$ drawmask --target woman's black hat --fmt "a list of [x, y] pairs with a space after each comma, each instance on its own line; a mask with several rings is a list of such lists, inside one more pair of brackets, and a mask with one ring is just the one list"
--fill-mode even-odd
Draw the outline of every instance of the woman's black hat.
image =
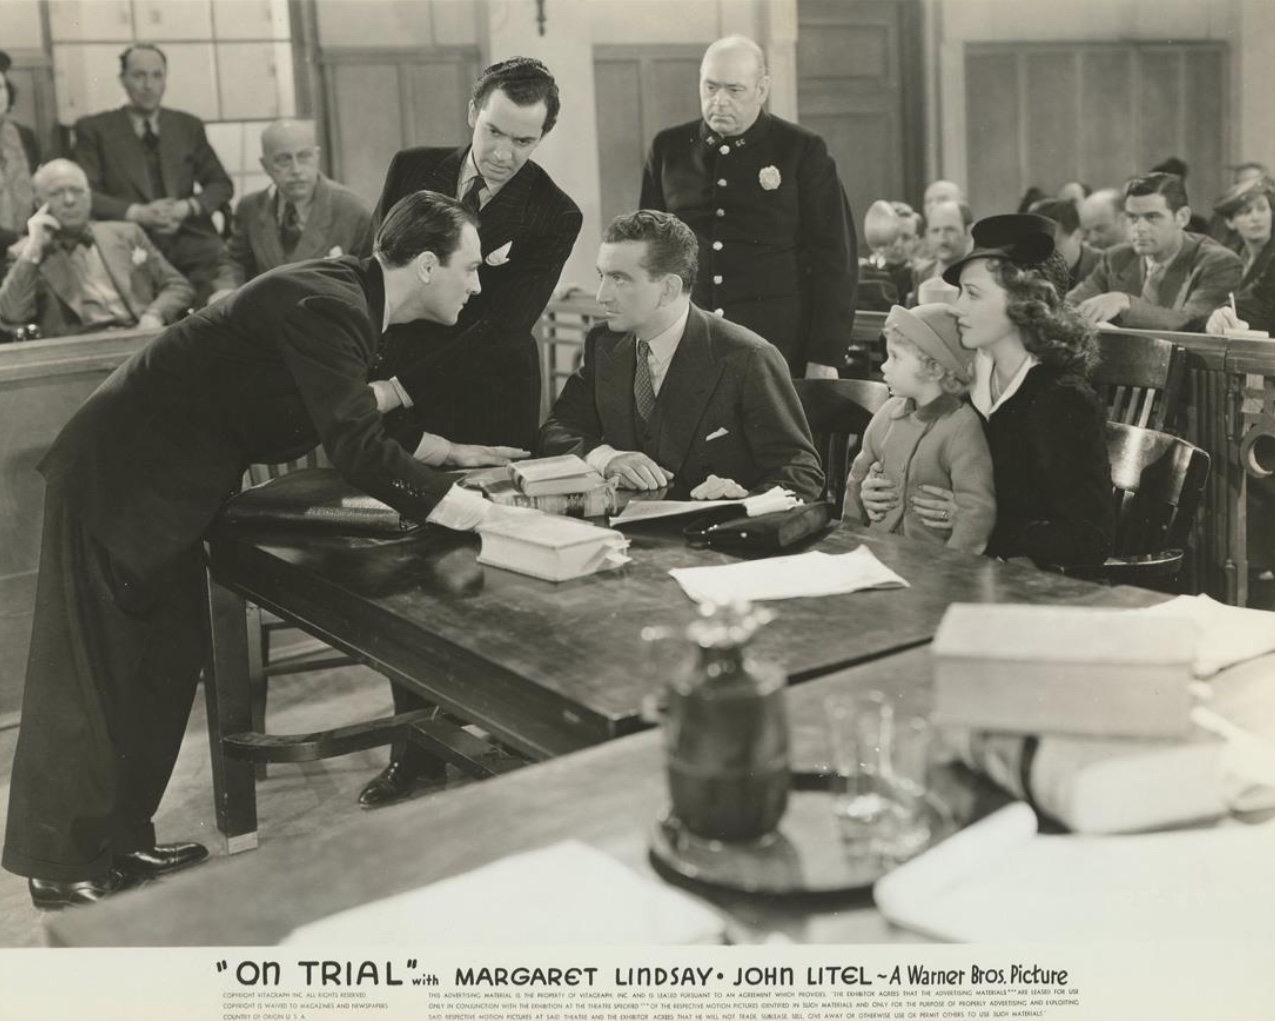
[[1027, 268], [1040, 268], [1054, 252], [1055, 224], [1051, 219], [1035, 214], [1001, 214], [981, 219], [970, 228], [975, 247], [971, 252], [947, 268], [943, 274], [944, 281], [954, 286], [959, 286], [960, 273], [965, 264], [975, 260], [989, 258], [1003, 259]]

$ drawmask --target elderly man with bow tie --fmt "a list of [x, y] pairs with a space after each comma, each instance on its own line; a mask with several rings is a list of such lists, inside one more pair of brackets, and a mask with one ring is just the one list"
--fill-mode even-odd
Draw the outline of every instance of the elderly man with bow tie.
[[39, 169], [32, 180], [41, 206], [27, 223], [27, 234], [9, 249], [7, 271], [0, 289], [0, 324], [11, 329], [34, 323], [45, 338], [119, 327], [158, 329], [175, 320], [190, 303], [194, 294], [191, 284], [171, 266], [138, 225], [124, 222], [90, 222], [90, 188], [84, 171], [70, 160], [54, 159]]

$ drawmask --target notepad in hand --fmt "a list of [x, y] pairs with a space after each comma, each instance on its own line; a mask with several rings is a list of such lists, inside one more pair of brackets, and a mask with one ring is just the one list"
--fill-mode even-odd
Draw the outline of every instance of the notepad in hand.
[[480, 524], [477, 529], [483, 541], [477, 563], [498, 567], [554, 582], [580, 577], [627, 563], [629, 558], [623, 554], [629, 542], [621, 533], [570, 518], [540, 513], [528, 513], [514, 518], [502, 518]]
[[561, 455], [520, 461], [512, 465], [512, 477], [521, 492], [528, 496], [562, 495], [588, 491], [605, 485], [604, 478], [581, 458], [575, 455]]
[[1183, 618], [1131, 614], [1126, 611], [1081, 607], [953, 603], [948, 609], [933, 642], [935, 723], [1029, 734], [1053, 733], [1154, 738], [1182, 737], [1189, 732], [1196, 636], [1193, 625]]

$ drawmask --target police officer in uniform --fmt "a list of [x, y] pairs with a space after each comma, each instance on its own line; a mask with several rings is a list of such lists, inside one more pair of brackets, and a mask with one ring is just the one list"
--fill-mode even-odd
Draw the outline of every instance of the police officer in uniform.
[[733, 35], [710, 45], [701, 64], [700, 90], [703, 119], [661, 131], [655, 138], [644, 171], [640, 207], [674, 213], [694, 230], [700, 245], [700, 269], [692, 297], [696, 305], [747, 327], [781, 349], [794, 376], [834, 377], [845, 362], [854, 317], [858, 264], [854, 222], [833, 160], [820, 136], [761, 110], [770, 87], [762, 50], [752, 40]]

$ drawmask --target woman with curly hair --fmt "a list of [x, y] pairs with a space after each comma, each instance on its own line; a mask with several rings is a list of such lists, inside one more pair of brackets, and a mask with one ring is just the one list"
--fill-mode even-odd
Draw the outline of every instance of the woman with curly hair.
[[[998, 517], [986, 553], [1004, 558], [1026, 557], [1039, 564], [1100, 564], [1110, 553], [1114, 527], [1114, 507], [1105, 435], [1105, 410], [1085, 376], [1098, 357], [1093, 332], [1061, 297], [1053, 254], [1053, 224], [1043, 217], [1013, 214], [988, 218], [973, 226], [976, 249], [946, 270], [944, 278], [961, 289], [955, 307], [962, 344], [976, 352], [972, 402], [982, 419], [993, 463]], [[911, 496], [914, 513], [936, 531], [951, 530], [957, 507], [950, 491], [924, 485], [922, 495]], [[886, 513], [901, 498], [894, 486], [867, 481], [860, 497], [871, 518]]]

